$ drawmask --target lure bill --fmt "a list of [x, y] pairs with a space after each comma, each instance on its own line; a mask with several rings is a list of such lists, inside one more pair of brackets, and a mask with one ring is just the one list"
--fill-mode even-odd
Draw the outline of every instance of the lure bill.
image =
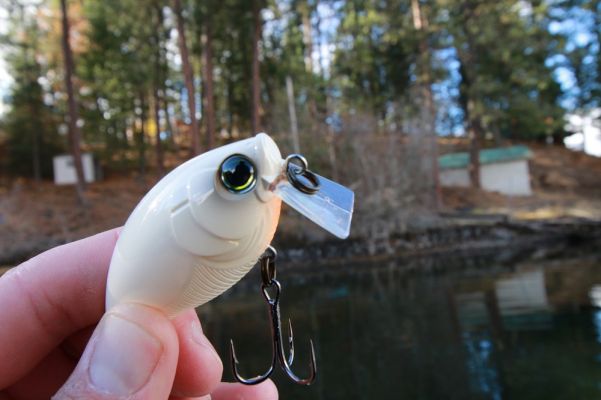
[[297, 188], [287, 180], [284, 181], [276, 187], [275, 192], [287, 204], [315, 223], [341, 239], [347, 238], [350, 233], [350, 227], [354, 202], [354, 195], [352, 191], [343, 186], [314, 173], [319, 183], [319, 189], [314, 193], [307, 193]]
[[250, 270], [269, 245], [277, 228], [282, 200], [308, 218], [340, 238], [348, 237], [352, 216], [354, 196], [352, 191], [307, 169], [307, 162], [300, 156], [296, 155], [283, 159], [277, 145], [268, 135], [261, 133], [254, 137], [223, 146], [191, 159], [168, 174], [151, 189], [132, 212], [123, 229], [112, 257], [107, 283], [106, 304], [107, 310], [120, 302], [136, 302], [156, 307], [173, 316], [185, 309], [196, 307], [206, 303], [232, 286]]

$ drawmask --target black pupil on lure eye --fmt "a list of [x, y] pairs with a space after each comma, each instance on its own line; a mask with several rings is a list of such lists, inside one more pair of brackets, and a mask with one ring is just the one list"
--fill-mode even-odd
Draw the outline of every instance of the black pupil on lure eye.
[[221, 168], [222, 181], [228, 190], [235, 192], [242, 192], [251, 188], [255, 179], [255, 173], [253, 164], [246, 157], [238, 155], [234, 155], [224, 161]]

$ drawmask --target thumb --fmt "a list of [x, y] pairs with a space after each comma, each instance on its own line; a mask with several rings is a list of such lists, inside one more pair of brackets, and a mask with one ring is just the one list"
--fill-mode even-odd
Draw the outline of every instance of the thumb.
[[140, 305], [134, 304], [117, 305], [104, 315], [94, 332], [79, 362], [71, 376], [55, 396], [55, 400], [79, 398], [94, 399], [167, 399], [171, 391], [177, 364], [179, 345], [174, 326], [160, 311]]

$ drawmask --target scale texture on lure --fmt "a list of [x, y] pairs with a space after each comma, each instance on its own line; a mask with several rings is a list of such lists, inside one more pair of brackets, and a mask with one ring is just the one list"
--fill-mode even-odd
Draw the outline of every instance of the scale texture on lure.
[[265, 133], [254, 137], [217, 148], [187, 161], [166, 176], [146, 194], [130, 216], [119, 238], [112, 258], [108, 276], [106, 302], [107, 309], [121, 302], [136, 302], [157, 307], [172, 316], [183, 310], [204, 304], [225, 291], [245, 275], [253, 266], [272, 240], [278, 223], [282, 200], [318, 224], [341, 238], [348, 237], [354, 198], [351, 190], [319, 176], [319, 191], [310, 195], [291, 184], [290, 173], [301, 169], [284, 161], [275, 142]]

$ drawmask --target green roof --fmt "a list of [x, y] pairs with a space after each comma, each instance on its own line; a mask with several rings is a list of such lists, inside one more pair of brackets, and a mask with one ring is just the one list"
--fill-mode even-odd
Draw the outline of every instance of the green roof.
[[[481, 150], [479, 154], [479, 159], [481, 164], [487, 164], [505, 162], [529, 158], [531, 154], [530, 150], [525, 146], [520, 145], [504, 148], [496, 148]], [[458, 153], [452, 153], [443, 155], [438, 158], [440, 169], [465, 168], [469, 165], [469, 152], [460, 152]]]

